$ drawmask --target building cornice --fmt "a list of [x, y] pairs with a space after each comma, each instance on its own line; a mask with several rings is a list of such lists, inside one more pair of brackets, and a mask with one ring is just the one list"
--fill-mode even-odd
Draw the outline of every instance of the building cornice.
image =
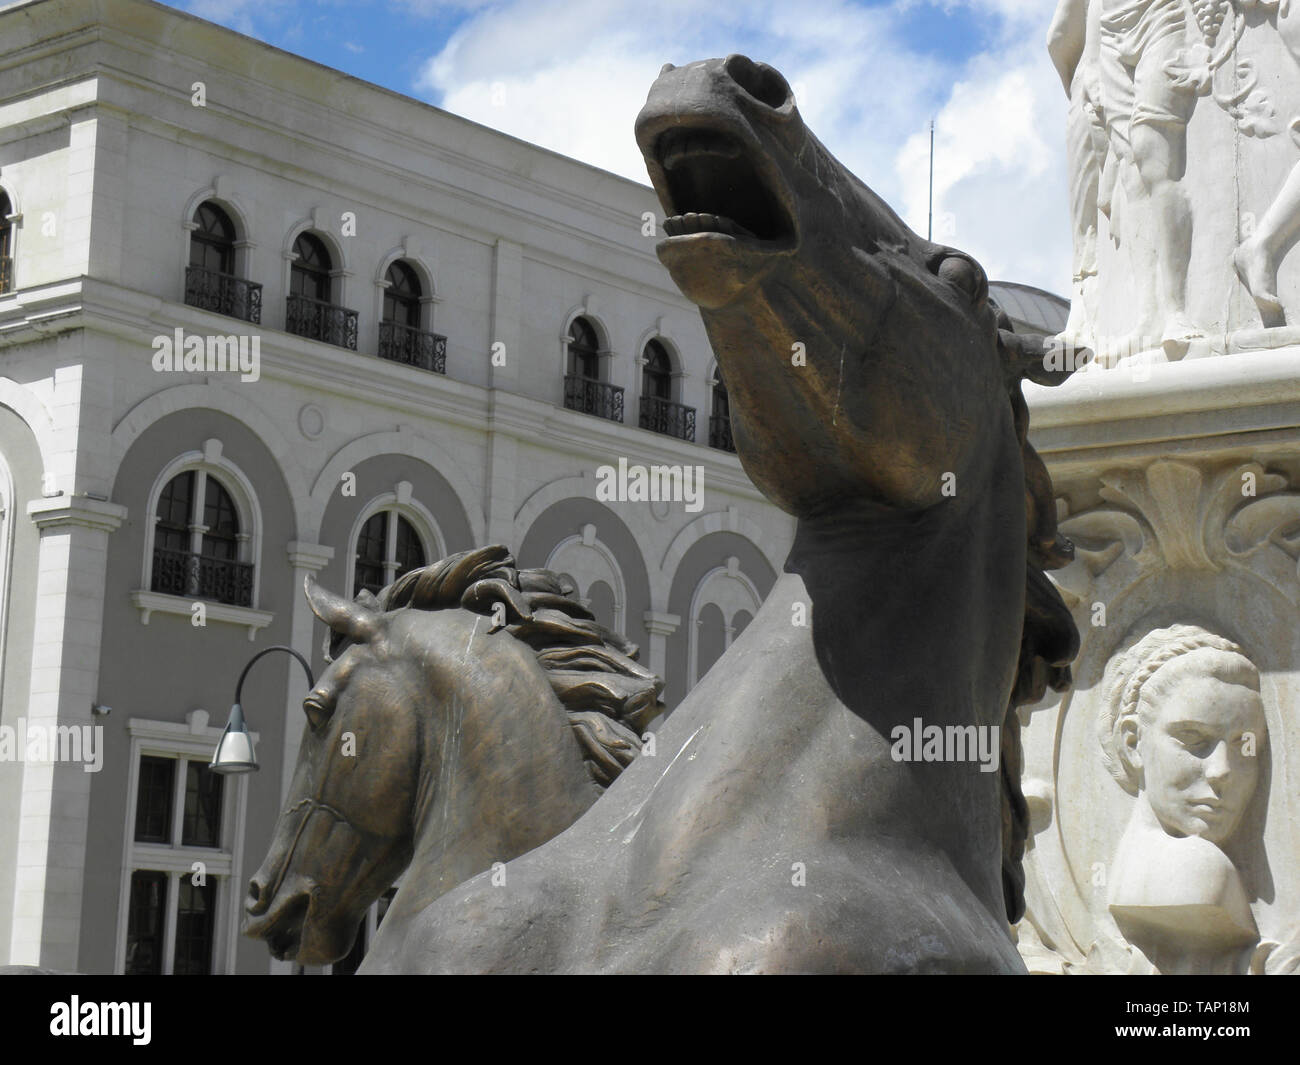
[[121, 505], [83, 495], [59, 495], [32, 500], [27, 503], [27, 513], [42, 532], [48, 529], [57, 529], [69, 527], [82, 527], [109, 533], [116, 531], [127, 517], [127, 508]]
[[1027, 383], [1022, 387], [1031, 413], [1031, 441], [1049, 463], [1060, 453], [1090, 453], [1093, 462], [1103, 453], [1119, 454], [1153, 445], [1166, 449], [1177, 442], [1249, 433], [1292, 432], [1300, 425], [1300, 352], [1292, 348], [1221, 355], [1195, 360], [1142, 366], [1140, 374], [1123, 367], [1081, 371], [1061, 386], [1049, 388]]
[[294, 540], [287, 544], [287, 556], [291, 566], [298, 569], [304, 569], [316, 574], [325, 567], [335, 556], [335, 548], [325, 545]]
[[[98, 279], [85, 277], [15, 294], [18, 308], [27, 312], [17, 321], [0, 310], [0, 347], [78, 329], [116, 337], [139, 347], [142, 361], [151, 357], [150, 338], [182, 327], [186, 332], [238, 334], [254, 330], [261, 339], [261, 378], [296, 387], [310, 379], [314, 393], [353, 399], [362, 380], [370, 402], [387, 407], [406, 421], [436, 420], [481, 436], [485, 431], [504, 433], [581, 460], [612, 461], [623, 455], [632, 463], [705, 466], [710, 486], [749, 501], [764, 499], [747, 479], [735, 455], [639, 428], [564, 409], [540, 399], [431, 374], [371, 356], [167, 301]], [[219, 373], [205, 374], [173, 373], [176, 383], [218, 379]], [[230, 387], [244, 387], [237, 374], [230, 374]]]

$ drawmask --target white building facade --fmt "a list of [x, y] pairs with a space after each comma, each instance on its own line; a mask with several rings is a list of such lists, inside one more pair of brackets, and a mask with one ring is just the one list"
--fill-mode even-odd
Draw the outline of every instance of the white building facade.
[[[262, 771], [219, 779], [205, 770], [244, 663], [265, 646], [291, 645], [322, 670], [321, 631], [300, 591], [305, 575], [348, 595], [447, 554], [490, 543], [507, 544], [521, 564], [569, 573], [599, 619], [636, 641], [673, 707], [751, 618], [782, 567], [794, 524], [755, 491], [730, 448], [724, 392], [697, 312], [676, 290], [653, 254], [658, 206], [651, 189], [548, 152], [168, 8], [139, 0], [37, 0], [0, 9], [0, 263], [0, 738], [0, 916], [0, 960], [84, 972], [268, 972], [267, 947], [238, 936], [245, 884], [265, 853], [296, 756], [306, 678], [286, 654], [270, 656], [252, 669], [243, 696]], [[615, 502], [598, 499], [599, 468], [620, 463], [700, 468], [703, 492], [696, 500]], [[88, 743], [43, 759], [31, 736], [72, 737]]]

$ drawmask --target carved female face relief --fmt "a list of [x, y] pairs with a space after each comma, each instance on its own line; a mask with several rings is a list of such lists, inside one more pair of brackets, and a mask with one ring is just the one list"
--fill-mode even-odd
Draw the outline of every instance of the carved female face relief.
[[1188, 654], [1161, 667], [1170, 677], [1152, 676], [1150, 692], [1143, 692], [1135, 741], [1127, 753], [1139, 775], [1139, 786], [1162, 827], [1172, 836], [1200, 836], [1221, 847], [1235, 832], [1256, 787], [1259, 775], [1259, 755], [1266, 729], [1262, 701], [1259, 692], [1213, 673], [1213, 663], [1197, 660], [1227, 657], [1216, 650]]
[[1258, 670], [1237, 644], [1197, 626], [1177, 625], [1150, 631], [1113, 660], [1107, 671], [1109, 692], [1106, 709], [1099, 721], [1099, 734], [1107, 768], [1124, 789], [1144, 802], [1165, 832], [1174, 837], [1199, 836], [1222, 847], [1237, 829], [1257, 787], [1267, 731]]

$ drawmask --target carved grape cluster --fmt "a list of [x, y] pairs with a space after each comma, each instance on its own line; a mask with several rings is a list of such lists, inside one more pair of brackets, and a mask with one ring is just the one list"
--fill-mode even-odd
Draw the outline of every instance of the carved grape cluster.
[[1230, 7], [1230, 0], [1192, 0], [1192, 7], [1198, 25], [1206, 42], [1212, 45], [1216, 38]]

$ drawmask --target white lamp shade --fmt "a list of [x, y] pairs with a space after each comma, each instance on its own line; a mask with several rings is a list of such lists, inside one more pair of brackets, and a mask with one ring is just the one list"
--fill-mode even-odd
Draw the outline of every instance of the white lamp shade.
[[213, 772], [226, 774], [248, 772], [258, 770], [252, 738], [245, 726], [240, 705], [236, 703], [232, 708], [230, 718], [219, 742], [209, 767]]

